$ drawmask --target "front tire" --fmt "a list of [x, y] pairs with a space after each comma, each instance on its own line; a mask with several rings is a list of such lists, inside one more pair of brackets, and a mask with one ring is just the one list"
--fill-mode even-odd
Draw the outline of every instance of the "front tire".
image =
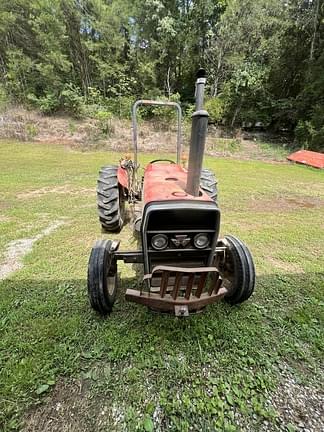
[[118, 174], [117, 176], [118, 166], [105, 166], [100, 169], [97, 184], [97, 200], [99, 220], [104, 231], [113, 232], [117, 232], [121, 230], [124, 222], [125, 206], [125, 202], [123, 198], [122, 190], [118, 182]]
[[88, 296], [90, 301], [91, 307], [102, 315], [106, 315], [111, 313], [116, 298], [117, 290], [117, 263], [112, 250], [112, 242], [109, 240], [98, 240], [95, 244], [91, 252], [88, 265]]
[[252, 256], [246, 245], [236, 237], [228, 235], [223, 239], [219, 241], [220, 245], [226, 247], [225, 255], [225, 259], [216, 261], [216, 265], [219, 270], [225, 286], [229, 289], [229, 293], [225, 298], [226, 301], [232, 305], [239, 304], [247, 300], [253, 294], [255, 286], [255, 269]]

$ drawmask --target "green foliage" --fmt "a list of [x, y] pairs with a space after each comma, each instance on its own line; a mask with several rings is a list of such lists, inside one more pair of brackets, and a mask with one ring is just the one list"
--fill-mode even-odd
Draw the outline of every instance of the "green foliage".
[[23, 102], [26, 97], [30, 82], [33, 81], [35, 69], [33, 60], [23, 53], [22, 49], [14, 48], [7, 52], [7, 66], [5, 76], [5, 82], [6, 88], [8, 93], [19, 102]]
[[34, 139], [38, 132], [37, 126], [35, 124], [31, 123], [27, 123], [26, 126], [26, 131], [27, 139], [30, 140]]
[[107, 111], [98, 111], [94, 116], [94, 117], [98, 122], [99, 128], [104, 135], [106, 136], [110, 136], [113, 134], [114, 130], [113, 123], [112, 125], [112, 120], [113, 116], [111, 112]]
[[315, 150], [320, 152], [324, 152], [324, 115], [323, 115], [321, 124], [317, 124], [309, 120], [304, 121], [300, 120], [297, 125], [295, 131], [297, 141], [303, 148]]
[[84, 112], [84, 98], [81, 93], [81, 91], [78, 87], [71, 83], [65, 85], [60, 95], [60, 104], [63, 109], [67, 112], [71, 113], [77, 117], [81, 117]]
[[87, 104], [91, 106], [92, 105], [100, 105], [102, 104], [104, 99], [99, 89], [94, 87], [89, 87], [88, 89], [87, 100]]
[[57, 111], [60, 107], [60, 101], [58, 96], [52, 93], [49, 93], [43, 96], [37, 97], [33, 94], [28, 94], [27, 97], [27, 101], [33, 106], [39, 109], [42, 113], [47, 114], [51, 114]]
[[116, 98], [110, 98], [105, 101], [105, 105], [109, 111], [113, 113], [114, 115], [119, 117], [122, 118], [126, 118], [130, 119], [131, 115], [131, 108], [136, 99], [132, 96], [120, 96]]
[[6, 109], [9, 104], [9, 98], [7, 94], [6, 90], [3, 85], [0, 84], [0, 112]]
[[74, 121], [69, 121], [68, 128], [70, 134], [72, 135], [77, 131], [77, 127]]
[[208, 99], [205, 104], [205, 109], [208, 111], [210, 120], [211, 122], [216, 123], [220, 122], [222, 120], [224, 111], [224, 104], [223, 100], [219, 97], [213, 97], [215, 98]]
[[226, 156], [231, 156], [240, 151], [242, 147], [239, 139], [233, 139], [219, 138], [212, 141], [207, 148], [209, 152], [210, 151], [215, 152], [215, 151]]
[[[157, 119], [163, 122], [168, 123], [174, 122], [177, 117], [177, 112], [175, 108], [173, 107], [159, 107], [157, 106], [152, 108], [146, 109], [146, 113], [142, 116], [148, 118], [152, 115], [153, 116]], [[180, 97], [179, 93], [175, 93], [177, 94], [171, 94], [169, 98], [167, 98], [163, 96], [157, 97], [158, 100], [175, 102], [180, 103]]]
[[212, 30], [208, 52], [211, 68], [211, 82], [213, 94], [220, 95], [224, 103], [223, 119], [230, 126], [239, 126], [246, 122], [253, 124], [260, 121], [270, 129], [278, 131], [284, 129], [292, 132], [296, 126], [300, 122], [296, 130], [298, 142], [311, 148], [320, 148], [322, 123], [311, 119], [312, 113], [317, 110], [316, 106], [324, 104], [323, 91], [324, 61], [320, 60], [323, 55], [324, 15], [324, 4], [318, 0], [301, 4], [294, 2], [285, 4], [278, 0], [265, 1], [231, 0], [228, 4], [220, 20], [219, 26]]
[[[185, 107], [193, 103], [193, 84], [197, 68], [203, 64], [208, 73], [207, 101], [212, 121], [224, 124], [232, 128], [241, 127], [244, 122], [261, 122], [271, 130], [296, 130], [297, 142], [310, 148], [320, 148], [322, 137], [322, 123], [316, 119], [324, 102], [323, 90], [324, 62], [324, 3], [320, 0], [297, 2], [283, 2], [279, 0], [200, 0], [193, 2], [181, 2], [154, 0], [135, 1], [117, 0], [110, 2], [99, 0], [89, 2], [52, 0], [13, 1], [0, 3], [0, 78], [10, 101], [26, 104], [31, 104], [47, 115], [62, 110], [75, 116], [92, 115], [99, 110], [108, 111], [121, 118], [130, 118], [130, 106], [138, 98], [163, 98], [180, 100]], [[164, 122], [171, 122], [174, 117], [173, 110], [143, 109], [140, 114], [145, 118], [155, 116]]]
[[185, 119], [190, 120], [192, 115], [195, 111], [195, 105], [193, 104], [186, 104], [184, 112]]
[[85, 112], [85, 108], [84, 99], [79, 88], [75, 86], [71, 83], [64, 85], [62, 91], [58, 94], [52, 93], [48, 93], [43, 96], [37, 97], [35, 94], [29, 93], [26, 98], [29, 103], [39, 109], [42, 113], [46, 114], [50, 114], [54, 113], [58, 111], [63, 111], [71, 114], [76, 117], [81, 117]]
[[112, 119], [112, 113], [107, 111], [98, 111], [95, 116], [95, 117], [97, 120], [105, 122]]
[[154, 424], [150, 417], [146, 417], [143, 423], [144, 430], [147, 432], [153, 432], [154, 430]]

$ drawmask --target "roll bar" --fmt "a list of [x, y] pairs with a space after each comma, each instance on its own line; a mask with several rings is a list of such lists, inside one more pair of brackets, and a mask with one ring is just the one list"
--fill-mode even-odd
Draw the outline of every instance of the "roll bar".
[[167, 106], [174, 107], [177, 111], [177, 126], [178, 124], [177, 131], [177, 164], [180, 164], [181, 155], [182, 135], [181, 130], [182, 114], [180, 105], [178, 103], [169, 101], [142, 100], [137, 100], [134, 104], [131, 111], [132, 123], [132, 137], [134, 149], [134, 161], [137, 166], [138, 137], [138, 130], [137, 115], [136, 117], [138, 107], [142, 105], [161, 106]]

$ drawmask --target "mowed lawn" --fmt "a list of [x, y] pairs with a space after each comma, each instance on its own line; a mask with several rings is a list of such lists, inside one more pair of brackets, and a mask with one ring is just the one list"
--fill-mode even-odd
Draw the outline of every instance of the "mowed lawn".
[[[184, 319], [155, 314], [143, 307], [124, 302], [125, 288], [139, 284], [131, 265], [119, 264], [121, 276], [118, 299], [111, 316], [103, 320], [89, 308], [86, 290], [87, 260], [95, 239], [109, 237], [122, 239], [121, 249], [137, 249], [130, 227], [115, 235], [101, 233], [97, 218], [95, 190], [98, 169], [105, 164], [118, 163], [118, 153], [73, 151], [62, 146], [7, 142], [0, 142], [0, 266], [20, 257], [7, 247], [18, 239], [33, 239], [20, 269], [0, 280], [0, 430], [49, 431], [263, 431], [280, 430], [321, 430], [321, 387], [323, 380], [320, 366], [323, 353], [324, 171], [294, 165], [206, 158], [205, 165], [215, 171], [219, 180], [219, 202], [222, 213], [222, 234], [235, 234], [248, 244], [254, 256], [257, 273], [257, 283], [254, 296], [242, 306], [234, 307], [221, 303], [210, 306], [204, 313]], [[152, 154], [144, 157], [147, 162], [160, 156]], [[22, 249], [27, 241], [18, 243]]]

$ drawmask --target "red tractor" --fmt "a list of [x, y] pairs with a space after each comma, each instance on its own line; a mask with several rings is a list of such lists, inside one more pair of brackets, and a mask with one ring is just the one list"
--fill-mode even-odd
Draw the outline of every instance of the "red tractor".
[[[144, 277], [139, 289], [126, 289], [126, 300], [141, 304], [157, 311], [173, 313], [178, 316], [185, 316], [192, 312], [198, 312], [207, 305], [223, 299], [232, 305], [241, 303], [249, 298], [253, 293], [255, 284], [255, 270], [251, 254], [245, 244], [237, 238], [229, 235], [219, 239], [220, 221], [220, 210], [217, 204], [217, 183], [214, 174], [206, 169], [202, 169], [202, 165], [208, 122], [208, 113], [203, 110], [204, 87], [206, 80], [204, 70], [199, 70], [196, 83], [196, 110], [192, 116], [192, 126], [188, 170], [181, 166], [181, 108], [177, 103], [169, 102], [140, 100], [135, 103], [132, 110], [132, 121], [134, 152], [134, 160], [124, 158], [118, 166], [106, 166], [100, 169], [97, 191], [99, 219], [104, 230], [114, 232], [122, 230], [125, 218], [125, 203], [128, 202], [135, 234], [139, 240], [139, 250], [119, 252], [119, 241], [100, 240], [95, 243], [90, 256], [88, 268], [88, 293], [92, 308], [103, 315], [110, 314], [116, 298], [117, 286], [117, 261], [122, 260], [126, 263], [144, 264]], [[161, 159], [152, 161], [146, 166], [143, 178], [138, 179], [137, 149], [137, 123], [136, 116], [137, 108], [142, 105], [174, 106], [178, 113], [177, 156], [176, 161]]]

